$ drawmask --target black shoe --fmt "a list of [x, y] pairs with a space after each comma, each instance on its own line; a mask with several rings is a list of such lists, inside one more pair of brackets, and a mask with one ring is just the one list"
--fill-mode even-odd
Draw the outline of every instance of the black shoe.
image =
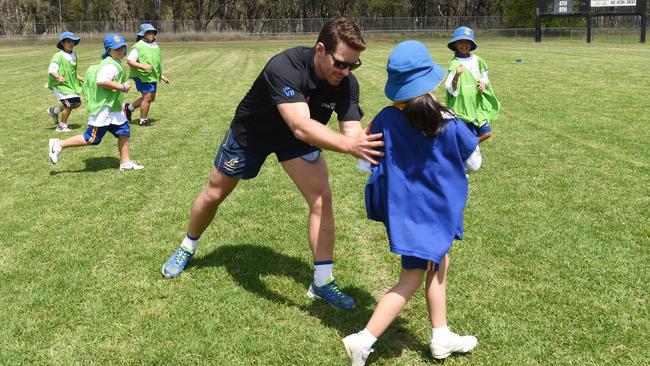
[[129, 111], [130, 103], [126, 103], [125, 105], [124, 112], [126, 116], [127, 120], [127, 122], [130, 122], [132, 117], [132, 112], [130, 109]]

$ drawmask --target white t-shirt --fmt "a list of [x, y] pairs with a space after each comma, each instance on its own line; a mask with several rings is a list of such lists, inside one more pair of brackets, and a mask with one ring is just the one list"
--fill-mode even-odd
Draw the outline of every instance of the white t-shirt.
[[[60, 100], [72, 98], [79, 97], [79, 95], [73, 94], [63, 94], [55, 87], [52, 88], [56, 98]], [[60, 53], [62, 53], [65, 59], [69, 61], [73, 64], [77, 62], [75, 53], [68, 53], [60, 49]], [[58, 73], [60, 65], [53, 60], [48, 67], [48, 73], [50, 74], [54, 72]]]
[[[464, 58], [456, 58], [461, 64], [465, 68], [465, 72], [471, 72], [475, 79], [480, 81], [487, 85], [489, 83], [488, 74], [487, 70], [481, 74], [479, 69], [478, 60], [474, 55], [470, 55], [470, 57]], [[447, 77], [445, 84], [446, 89], [455, 97], [458, 92], [453, 89], [453, 84], [452, 82], [455, 75], [455, 71], [451, 71]]]
[[[126, 122], [126, 116], [122, 111], [116, 112], [110, 111], [110, 106], [104, 106], [95, 116], [89, 115], [88, 120], [88, 124], [95, 127], [99, 127], [111, 125], [120, 125]], [[111, 81], [119, 74], [119, 71], [115, 65], [111, 64], [106, 64], [101, 68], [97, 74], [97, 83]]]
[[[133, 61], [137, 62], [139, 55], [137, 48], [133, 47], [128, 56], [127, 55], [127, 60]], [[158, 45], [154, 42], [150, 43], [146, 42], [142, 42], [144, 45], [148, 47], [153, 49], [158, 48]]]

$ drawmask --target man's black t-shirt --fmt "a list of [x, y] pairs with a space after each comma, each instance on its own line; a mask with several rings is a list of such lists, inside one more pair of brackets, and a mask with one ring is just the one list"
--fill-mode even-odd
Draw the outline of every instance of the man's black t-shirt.
[[234, 137], [240, 145], [248, 149], [263, 151], [290, 151], [302, 149], [310, 145], [295, 138], [275, 105], [283, 103], [304, 102], [308, 104], [311, 118], [326, 125], [332, 114], [335, 110], [339, 121], [359, 121], [364, 114], [359, 106], [359, 87], [356, 79], [351, 73], [336, 86], [331, 86], [324, 80], [317, 80], [314, 71], [314, 48], [296, 47], [280, 52], [269, 61], [237, 108], [231, 127]]

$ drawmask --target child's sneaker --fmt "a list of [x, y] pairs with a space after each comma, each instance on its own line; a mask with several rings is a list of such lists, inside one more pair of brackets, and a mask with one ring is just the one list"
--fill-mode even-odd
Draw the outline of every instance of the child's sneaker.
[[187, 265], [194, 254], [187, 250], [182, 247], [179, 247], [162, 267], [162, 276], [169, 278], [174, 278], [181, 274], [184, 269]]
[[350, 359], [351, 366], [364, 366], [367, 359], [370, 353], [374, 351], [373, 349], [363, 349], [361, 345], [361, 336], [358, 332], [347, 336], [343, 339], [343, 343], [347, 354]]
[[443, 359], [447, 357], [452, 353], [458, 352], [462, 353], [466, 353], [475, 348], [478, 342], [475, 336], [462, 336], [450, 331], [447, 336], [441, 337], [431, 338], [430, 348], [433, 356], [436, 359]]
[[60, 139], [51, 138], [53, 139], [49, 139], [49, 160], [50, 160], [52, 164], [57, 164], [60, 155], [62, 151], [62, 148], [61, 148], [59, 143]]
[[351, 309], [355, 307], [355, 303], [352, 298], [341, 291], [334, 279], [332, 281], [324, 286], [317, 287], [312, 280], [307, 295], [308, 297], [321, 299], [335, 307], [347, 310]]
[[58, 118], [58, 114], [54, 112], [55, 107], [50, 107], [46, 110], [49, 115], [51, 119], [53, 124], [58, 125], [59, 121]]
[[59, 122], [55, 130], [57, 132], [68, 132], [72, 131], [66, 123]]
[[130, 103], [126, 103], [125, 105], [124, 103], [124, 112], [126, 116], [127, 120], [127, 122], [130, 122], [132, 117], [132, 112], [130, 109], [129, 111]]
[[144, 169], [144, 166], [138, 164], [134, 161], [131, 160], [125, 163], [121, 163], [119, 168], [121, 171], [128, 170], [139, 170]]
[[150, 126], [150, 121], [149, 123], [148, 119], [142, 119], [139, 121], [139, 125], [142, 126]]

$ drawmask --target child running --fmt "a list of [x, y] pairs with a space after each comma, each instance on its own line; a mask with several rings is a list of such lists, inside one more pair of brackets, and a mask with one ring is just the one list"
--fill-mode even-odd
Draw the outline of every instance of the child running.
[[386, 228], [391, 252], [400, 255], [402, 267], [398, 282], [383, 296], [363, 331], [344, 337], [343, 342], [352, 365], [364, 365], [374, 343], [395, 319], [425, 278], [425, 293], [432, 330], [430, 348], [434, 359], [444, 359], [454, 352], [469, 352], [478, 344], [474, 336], [461, 336], [449, 330], [446, 317], [446, 274], [449, 263], [448, 253], [454, 239], [463, 239], [463, 215], [468, 193], [466, 170], [475, 171], [480, 167], [481, 159], [477, 139], [461, 120], [455, 117], [452, 112], [438, 103], [431, 92], [445, 77], [444, 70], [434, 62], [425, 46], [417, 41], [406, 41], [397, 45], [388, 58], [385, 94], [394, 104], [383, 109], [372, 121], [369, 133], [384, 133], [385, 156], [380, 158], [379, 165], [372, 167], [365, 191], [366, 208], [369, 219], [383, 222]]
[[157, 31], [151, 24], [145, 23], [140, 25], [139, 31], [137, 34], [137, 42], [131, 50], [127, 58], [127, 63], [130, 67], [130, 73], [129, 77], [134, 80], [137, 90], [143, 95], [132, 103], [126, 104], [125, 111], [128, 121], [131, 120], [132, 113], [136, 108], [140, 107], [140, 115], [139, 126], [149, 126], [148, 114], [151, 104], [155, 100], [157, 88], [157, 83], [161, 80], [167, 84], [170, 82], [162, 72], [163, 70], [161, 60], [160, 49], [155, 42]]
[[[82, 84], [84, 78], [77, 75], [77, 56], [73, 49], [80, 41], [80, 38], [75, 36], [72, 32], [64, 32], [59, 37], [56, 46], [60, 51], [56, 52], [51, 59], [48, 71], [48, 88], [54, 92], [55, 96], [61, 103], [60, 107], [53, 106], [48, 108], [47, 111], [56, 127], [56, 132], [71, 132], [67, 122], [72, 110], [78, 108], [81, 104], [80, 95], [82, 91]], [[59, 120], [59, 113], [62, 115]]]
[[88, 105], [88, 127], [84, 134], [74, 136], [64, 140], [54, 139], [49, 139], [49, 158], [52, 164], [57, 164], [61, 153], [65, 148], [84, 146], [98, 145], [108, 131], [118, 139], [118, 147], [120, 158], [119, 170], [139, 170], [145, 167], [129, 159], [129, 146], [130, 128], [122, 107], [124, 96], [130, 89], [130, 84], [125, 82], [126, 78], [124, 69], [120, 61], [127, 53], [127, 45], [122, 36], [115, 34], [108, 34], [104, 39], [104, 47], [105, 51], [99, 64], [90, 66], [86, 74], [86, 82], [84, 88], [84, 92]]
[[466, 122], [468, 126], [481, 142], [492, 136], [492, 132], [489, 122], [495, 121], [499, 116], [500, 104], [495, 95], [488, 77], [488, 67], [484, 60], [475, 54], [471, 54], [477, 47], [474, 38], [474, 31], [467, 27], [460, 27], [455, 30], [447, 47], [456, 53], [448, 68], [449, 74], [445, 83], [447, 91], [447, 106], [452, 109], [456, 115]]

